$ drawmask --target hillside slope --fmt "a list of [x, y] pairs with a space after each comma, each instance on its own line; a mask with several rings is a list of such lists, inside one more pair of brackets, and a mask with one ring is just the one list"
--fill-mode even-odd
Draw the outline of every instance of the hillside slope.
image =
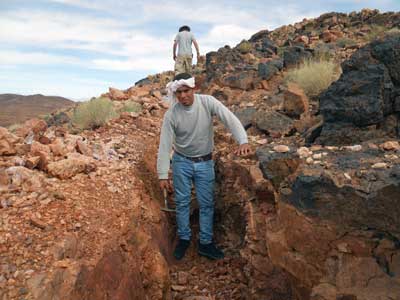
[[34, 117], [39, 117], [37, 116], [48, 114], [56, 110], [74, 105], [74, 102], [66, 98], [55, 96], [46, 96], [39, 94], [26, 96], [14, 94], [0, 94], [0, 104], [1, 108], [0, 113], [0, 126], [9, 126], [17, 123], [21, 123]]

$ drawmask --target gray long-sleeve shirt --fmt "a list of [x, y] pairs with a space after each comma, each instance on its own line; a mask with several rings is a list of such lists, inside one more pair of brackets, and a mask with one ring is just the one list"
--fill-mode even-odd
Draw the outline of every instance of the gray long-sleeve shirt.
[[185, 106], [179, 103], [173, 104], [165, 114], [161, 130], [159, 149], [158, 153], [157, 168], [159, 179], [168, 179], [168, 172], [170, 165], [170, 153], [172, 149], [172, 145], [174, 145], [175, 151], [189, 157], [198, 157], [211, 153], [214, 147], [213, 116], [217, 116], [222, 122], [232, 133], [238, 143], [241, 144], [248, 143], [247, 135], [239, 119], [225, 106], [213, 96], [194, 94], [194, 103], [190, 106]]

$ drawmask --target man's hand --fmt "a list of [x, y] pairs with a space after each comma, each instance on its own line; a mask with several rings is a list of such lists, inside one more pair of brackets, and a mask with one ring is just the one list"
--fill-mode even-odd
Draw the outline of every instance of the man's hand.
[[173, 191], [172, 184], [170, 180], [168, 179], [160, 179], [159, 182], [160, 189], [163, 190], [165, 189], [166, 190], [170, 193], [174, 192]]
[[234, 151], [235, 155], [241, 156], [245, 156], [249, 154], [250, 154], [251, 150], [249, 145], [246, 143], [244, 144], [242, 144]]
[[176, 61], [177, 56], [174, 54], [173, 56], [173, 60]]

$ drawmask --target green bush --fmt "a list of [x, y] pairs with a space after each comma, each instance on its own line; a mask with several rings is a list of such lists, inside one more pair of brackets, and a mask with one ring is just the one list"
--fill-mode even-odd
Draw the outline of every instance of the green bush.
[[105, 124], [109, 120], [117, 116], [115, 111], [111, 100], [107, 98], [92, 98], [90, 101], [84, 102], [77, 106], [74, 112], [72, 119], [73, 124], [77, 127], [81, 129], [94, 129], [99, 127]]
[[304, 91], [308, 97], [314, 97], [318, 96], [321, 92], [329, 87], [331, 83], [335, 81], [339, 78], [341, 71], [340, 66], [331, 60], [311, 59], [306, 61], [297, 67], [289, 71], [285, 77], [285, 82], [293, 82], [300, 86]]
[[252, 47], [251, 43], [245, 40], [243, 40], [237, 47], [238, 50], [243, 54], [249, 53], [251, 51]]
[[141, 104], [138, 103], [134, 101], [125, 101], [123, 105], [119, 110], [119, 113], [126, 112], [141, 112], [142, 108]]

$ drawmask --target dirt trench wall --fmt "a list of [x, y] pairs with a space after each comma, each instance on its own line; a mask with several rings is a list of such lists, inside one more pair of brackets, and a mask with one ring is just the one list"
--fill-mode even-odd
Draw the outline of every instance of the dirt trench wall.
[[295, 295], [298, 291], [293, 287], [295, 279], [278, 266], [273, 264], [269, 256], [266, 236], [268, 215], [275, 215], [275, 193], [271, 183], [264, 179], [260, 169], [253, 162], [246, 164], [241, 161], [232, 161], [221, 159], [217, 163], [216, 221], [215, 221], [216, 231], [222, 243], [228, 245], [233, 255], [237, 255], [245, 259], [247, 263], [244, 269], [244, 273], [248, 281], [248, 299], [260, 300], [287, 299], [303, 299]]
[[[136, 189], [142, 190], [141, 194], [132, 194], [130, 222], [107, 243], [99, 246], [98, 252], [102, 253], [97, 260], [89, 262], [89, 257], [69, 257], [57, 262], [52, 272], [43, 273], [36, 276], [29, 282], [29, 289], [34, 299], [47, 300], [59, 299], [72, 300], [91, 300], [102, 299], [125, 300], [129, 299], [146, 300], [156, 300], [171, 299], [170, 289], [169, 260], [171, 256], [171, 245], [169, 237], [170, 227], [166, 214], [160, 210], [161, 200], [151, 185], [154, 181], [154, 162], [151, 158], [156, 154], [149, 150], [148, 154], [144, 159], [139, 171], [142, 179], [137, 179]], [[68, 253], [68, 243], [63, 244], [67, 247], [61, 251]], [[79, 246], [79, 239], [75, 242]]]

